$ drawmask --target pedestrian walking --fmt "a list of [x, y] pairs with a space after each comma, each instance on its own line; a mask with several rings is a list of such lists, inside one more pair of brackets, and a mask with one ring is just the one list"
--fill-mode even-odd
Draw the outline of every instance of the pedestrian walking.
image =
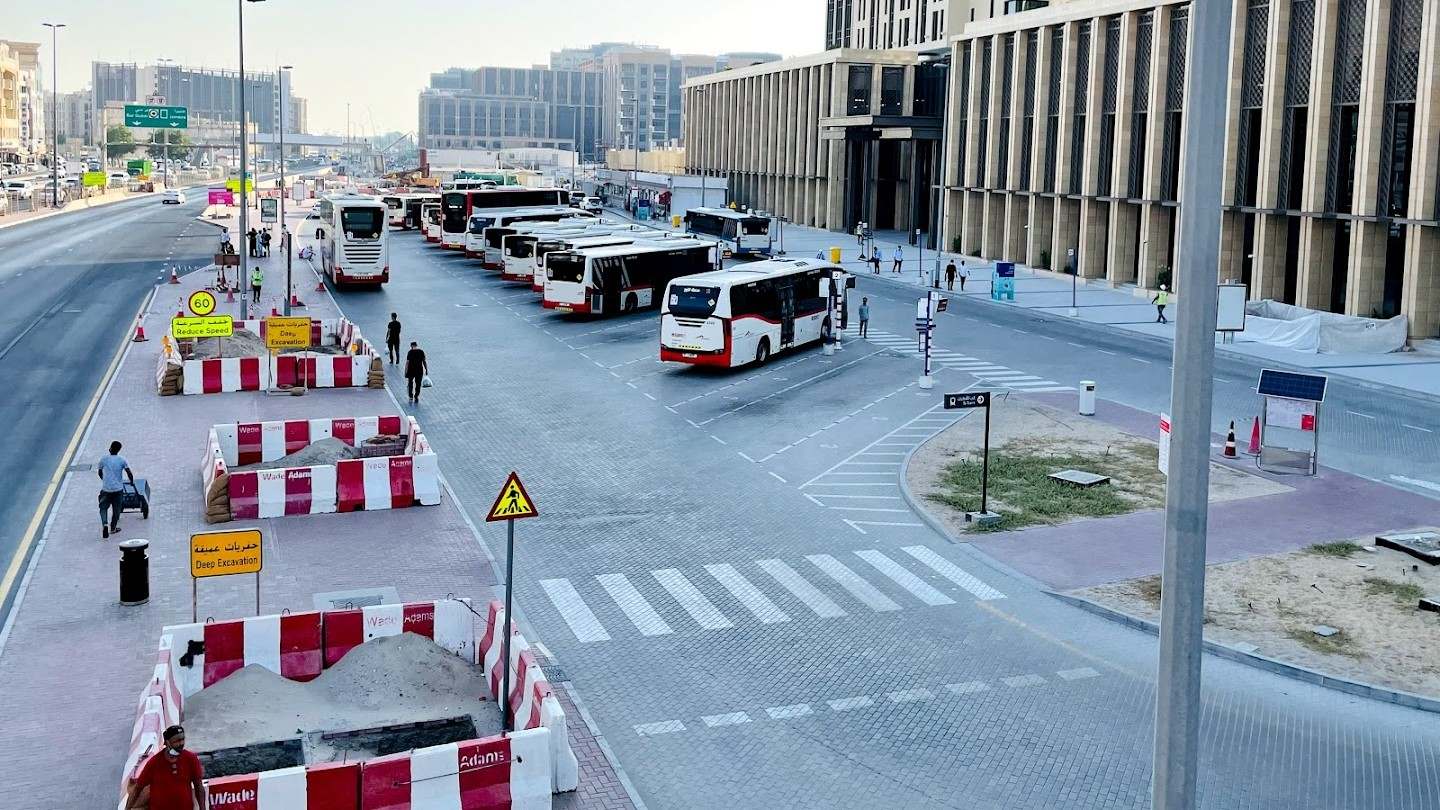
[[258, 305], [260, 301], [264, 278], [263, 270], [257, 265], [252, 267], [251, 272], [251, 287], [252, 295], [251, 299], [253, 303]]
[[268, 228], [260, 233], [261, 257], [268, 257], [270, 254], [270, 248], [272, 237]]
[[125, 808], [147, 808], [151, 810], [190, 810], [209, 807], [204, 784], [204, 767], [197, 755], [185, 749], [185, 733], [183, 727], [174, 724], [163, 731], [164, 747], [150, 756], [128, 788]]
[[1152, 303], [1157, 307], [1157, 316], [1156, 323], [1168, 324], [1169, 322], [1165, 315], [1165, 309], [1168, 305], [1169, 295], [1166, 285], [1162, 284], [1159, 288], [1157, 295], [1152, 299]]
[[864, 222], [858, 222], [854, 229], [854, 233], [857, 239], [857, 244], [863, 247], [864, 243]]
[[959, 270], [959, 277], [961, 292], [964, 293], [966, 284], [969, 274], [969, 270], [964, 260], [962, 258]]
[[[112, 441], [109, 447], [109, 455], [102, 457], [97, 467], [97, 474], [102, 483], [98, 500], [103, 539], [119, 531], [119, 520], [121, 511], [125, 479], [134, 485], [134, 476], [125, 459], [118, 454], [123, 447], [119, 441]], [[112, 512], [107, 521], [107, 508]]]
[[872, 265], [872, 274], [880, 274], [881, 270], [881, 258], [879, 249], [877, 247], [868, 262]]
[[859, 325], [859, 335], [862, 339], [868, 335], [868, 325], [870, 314], [870, 309], [868, 303], [868, 297], [862, 297], [862, 301], [858, 309]]
[[903, 250], [902, 246], [897, 245], [893, 255], [893, 265], [892, 272], [896, 274], [900, 274], [902, 269], [903, 255]]
[[222, 230], [219, 252], [222, 254], [234, 254], [234, 247], [231, 241], [230, 231], [226, 228]]
[[957, 269], [954, 260], [950, 260], [945, 269], [945, 277], [947, 285], [947, 289], [953, 291], [957, 273]]
[[247, 256], [254, 258], [258, 257], [257, 252], [257, 240], [258, 234], [256, 229], [252, 228], [246, 233], [247, 241]]
[[401, 330], [402, 325], [396, 312], [391, 312], [391, 318], [386, 327], [386, 341], [389, 357], [389, 362], [393, 365], [398, 364], [400, 357]]
[[424, 379], [428, 373], [428, 365], [424, 351], [419, 348], [417, 341], [412, 341], [406, 356], [405, 374], [410, 402], [417, 404]]

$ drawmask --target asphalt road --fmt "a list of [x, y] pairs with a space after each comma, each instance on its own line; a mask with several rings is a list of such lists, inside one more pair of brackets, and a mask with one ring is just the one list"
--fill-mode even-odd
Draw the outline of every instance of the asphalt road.
[[[1081, 377], [1107, 380], [1102, 395], [1156, 410], [1168, 402], [1169, 362], [1161, 348], [963, 302], [938, 339], [949, 357], [934, 392], [917, 390], [912, 327], [913, 291], [862, 278], [859, 292], [873, 297], [872, 337], [827, 358], [814, 348], [778, 357], [763, 368], [719, 372], [657, 363], [658, 319], [652, 311], [598, 321], [562, 317], [539, 309], [533, 294], [409, 234], [396, 234], [386, 289], [337, 295], [349, 318], [377, 334], [392, 310], [427, 351], [434, 385], [411, 410], [440, 453], [443, 471], [472, 516], [488, 507], [509, 470], [519, 470], [542, 515], [517, 529], [516, 601], [550, 654], [552, 680], [574, 682], [606, 738], [650, 807], [1115, 807], [1147, 807], [1156, 640], [1060, 604], [1032, 582], [933, 532], [904, 504], [897, 479], [904, 454], [960, 417], [938, 410], [939, 391], [980, 385], [972, 361], [1038, 388], [1071, 385]], [[1201, 782], [1202, 806], [1220, 808], [1431, 808], [1440, 796], [1440, 737], [1433, 716], [1356, 698], [1207, 657]], [[1246, 368], [1221, 361], [1224, 408], [1244, 411]], [[503, 533], [484, 528], [491, 551], [504, 556]], [[1435, 417], [1398, 402], [1407, 419]]]
[[[201, 265], [215, 247], [214, 229], [194, 220], [204, 202], [194, 195], [186, 206], [164, 206], [156, 196], [50, 217], [0, 230], [0, 376], [7, 394], [0, 396], [0, 423], [7, 425], [7, 441], [0, 443], [0, 469], [6, 470], [7, 496], [0, 499], [0, 558], [8, 566], [79, 422], [120, 344], [131, 332], [141, 302], [172, 265], [183, 271]], [[13, 588], [0, 612], [7, 613]]]

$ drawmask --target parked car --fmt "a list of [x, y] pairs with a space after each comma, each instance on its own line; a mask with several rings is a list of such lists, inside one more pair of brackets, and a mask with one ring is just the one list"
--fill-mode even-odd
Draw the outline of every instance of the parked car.
[[174, 189], [164, 191], [162, 198], [162, 204], [185, 204], [186, 200], [185, 194], [180, 190]]
[[132, 178], [126, 171], [110, 171], [107, 176], [109, 185], [118, 185], [123, 186], [129, 183]]
[[7, 195], [14, 196], [20, 199], [30, 199], [34, 191], [34, 186], [30, 181], [22, 180], [9, 180], [4, 183], [4, 189]]
[[581, 207], [584, 211], [591, 213], [598, 214], [603, 210], [603, 204], [599, 197], [589, 196], [584, 198]]

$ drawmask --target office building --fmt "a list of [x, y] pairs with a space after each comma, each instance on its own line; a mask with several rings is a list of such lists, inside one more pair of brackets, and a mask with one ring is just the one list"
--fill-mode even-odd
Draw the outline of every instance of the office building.
[[[190, 118], [238, 122], [240, 84], [237, 80], [237, 71], [190, 67], [174, 64], [143, 65], [94, 62], [92, 66], [92, 109], [104, 109], [112, 103], [145, 103], [154, 100], [167, 105], [188, 107]], [[296, 107], [304, 108], [305, 100], [294, 95], [290, 86], [291, 72], [267, 72], [247, 71], [244, 86], [247, 119], [263, 134], [275, 134], [277, 124], [282, 118], [280, 107], [282, 88], [287, 110], [283, 117], [297, 121]]]
[[905, 49], [926, 52], [945, 52], [948, 48], [948, 38], [970, 22], [1012, 11], [1022, 4], [1000, 0], [826, 0], [826, 49], [849, 48], [878, 50]]
[[47, 98], [47, 120], [56, 122], [58, 138], [62, 145], [87, 144], [91, 142], [93, 126], [92, 92], [88, 89], [68, 92], [58, 94], [58, 115], [51, 108], [51, 104]]
[[[1230, 49], [1229, 114], [1212, 129], [1225, 143], [1220, 279], [1247, 283], [1251, 299], [1275, 299], [1313, 309], [1363, 316], [1408, 315], [1412, 338], [1440, 335], [1440, 224], [1437, 220], [1440, 168], [1440, 5], [1426, 0], [1235, 0]], [[964, 251], [1058, 269], [1073, 263], [1084, 278], [1153, 289], [1177, 262], [1179, 184], [1184, 174], [1182, 135], [1189, 10], [1187, 2], [1097, 2], [1077, 0], [972, 24], [952, 43], [956, 79], [951, 92], [944, 234]]]
[[536, 66], [531, 68], [484, 67], [475, 69], [454, 68], [431, 75], [430, 86], [419, 94], [418, 147], [426, 149], [492, 150], [526, 148], [541, 148], [580, 152], [582, 160], [595, 160], [600, 129], [601, 75], [594, 71]]
[[20, 146], [20, 70], [18, 57], [8, 42], [0, 40], [0, 163], [16, 163], [22, 161]]

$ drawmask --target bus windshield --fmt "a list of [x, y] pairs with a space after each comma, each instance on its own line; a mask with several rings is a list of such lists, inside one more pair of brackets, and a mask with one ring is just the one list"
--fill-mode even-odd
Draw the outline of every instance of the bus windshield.
[[551, 253], [546, 260], [547, 275], [550, 280], [576, 283], [582, 283], [584, 276], [585, 258], [573, 253]]
[[488, 247], [493, 248], [499, 248], [504, 237], [515, 233], [515, 229], [510, 227], [492, 227], [485, 230], [485, 242]]
[[374, 239], [380, 237], [384, 224], [381, 210], [374, 208], [347, 208], [341, 210], [341, 226], [348, 238], [367, 239]]
[[445, 232], [454, 233], [462, 232], [466, 227], [467, 207], [467, 197], [465, 192], [450, 192], [442, 195], [441, 201], [443, 214], [442, 219]]
[[743, 221], [743, 233], [747, 235], [764, 235], [768, 233], [768, 229], [769, 221], [764, 219], [747, 219]]
[[469, 233], [476, 235], [481, 235], [497, 221], [495, 217], [474, 216], [470, 220], [469, 229]]
[[714, 312], [720, 292], [718, 288], [703, 286], [677, 285], [671, 287], [668, 303], [669, 312], [676, 317], [689, 318], [707, 318]]
[[511, 246], [509, 250], [511, 256], [515, 258], [522, 259], [529, 258], [532, 254], [532, 249], [536, 241], [535, 237], [527, 236], [515, 237], [510, 242]]

